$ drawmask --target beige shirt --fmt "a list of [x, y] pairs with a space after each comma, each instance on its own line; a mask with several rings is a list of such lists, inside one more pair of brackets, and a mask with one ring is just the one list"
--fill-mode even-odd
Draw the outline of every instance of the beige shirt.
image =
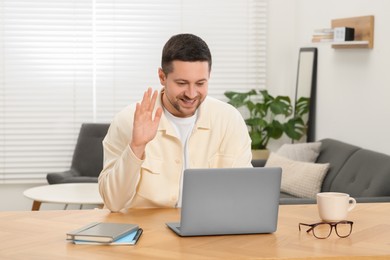
[[[144, 160], [141, 160], [134, 155], [129, 145], [132, 135], [135, 104], [124, 109], [116, 115], [103, 142], [104, 156], [104, 162], [103, 169], [99, 177], [99, 190], [106, 207], [114, 212], [133, 207], [175, 207], [179, 196], [180, 177], [183, 169], [183, 148], [175, 130], [163, 113], [156, 136], [146, 147]], [[251, 142], [246, 125], [240, 113], [231, 105], [208, 96], [199, 108], [199, 115], [188, 141], [189, 168], [206, 168], [251, 167]], [[155, 109], [161, 105], [161, 92], [156, 103]]]

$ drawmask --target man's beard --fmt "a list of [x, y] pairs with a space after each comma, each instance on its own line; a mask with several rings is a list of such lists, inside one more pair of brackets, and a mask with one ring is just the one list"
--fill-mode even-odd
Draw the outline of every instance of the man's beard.
[[[175, 110], [181, 114], [184, 113], [184, 112], [180, 105], [179, 106], [179, 101], [176, 100], [193, 100], [198, 103], [194, 111], [195, 114], [195, 112], [199, 107], [201, 103], [200, 97], [198, 96], [194, 99], [188, 98], [188, 97], [184, 95], [177, 98], [173, 101], [172, 101], [170, 97], [167, 93], [166, 89], [164, 87], [163, 92], [163, 94], [166, 95], [168, 101]], [[190, 116], [189, 114], [188, 116]]]

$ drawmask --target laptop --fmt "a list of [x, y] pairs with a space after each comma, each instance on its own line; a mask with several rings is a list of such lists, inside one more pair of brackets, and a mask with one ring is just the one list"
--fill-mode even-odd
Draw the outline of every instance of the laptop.
[[253, 168], [219, 168], [197, 169], [186, 169], [184, 172], [181, 217], [180, 222], [171, 222], [165, 224], [180, 236], [195, 236], [218, 235], [241, 234], [272, 233], [276, 231], [277, 226], [282, 169], [277, 167], [255, 167]]

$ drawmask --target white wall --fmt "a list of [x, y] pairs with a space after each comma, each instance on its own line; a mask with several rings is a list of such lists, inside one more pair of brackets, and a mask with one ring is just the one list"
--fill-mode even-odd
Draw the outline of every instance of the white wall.
[[[384, 153], [390, 154], [390, 136], [388, 132], [390, 125], [390, 63], [390, 25], [390, 1], [382, 0], [295, 0], [291, 1], [283, 0], [270, 0], [269, 23], [268, 73], [268, 86], [272, 93], [289, 95], [293, 98], [296, 79], [296, 69], [299, 48], [309, 46], [318, 47], [319, 54], [317, 92], [316, 139], [333, 138]], [[310, 44], [311, 36], [314, 29], [330, 27], [331, 19], [343, 18], [366, 15], [375, 15], [374, 49], [332, 49], [329, 44]]]

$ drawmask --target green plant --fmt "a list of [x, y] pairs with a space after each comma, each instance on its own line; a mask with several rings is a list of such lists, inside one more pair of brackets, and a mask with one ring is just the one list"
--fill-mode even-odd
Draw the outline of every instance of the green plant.
[[253, 89], [248, 92], [243, 93], [230, 91], [224, 92], [225, 96], [230, 100], [227, 102], [237, 108], [245, 106], [249, 113], [249, 117], [245, 118], [246, 125], [248, 126], [249, 133], [252, 140], [252, 149], [266, 149], [270, 139], [279, 139], [284, 133], [293, 140], [299, 140], [306, 132], [306, 124], [303, 119], [309, 110], [309, 98], [301, 98], [297, 101], [295, 115], [293, 115], [293, 107], [290, 98], [287, 96], [278, 96], [274, 97], [269, 94], [267, 90], [257, 90]]

